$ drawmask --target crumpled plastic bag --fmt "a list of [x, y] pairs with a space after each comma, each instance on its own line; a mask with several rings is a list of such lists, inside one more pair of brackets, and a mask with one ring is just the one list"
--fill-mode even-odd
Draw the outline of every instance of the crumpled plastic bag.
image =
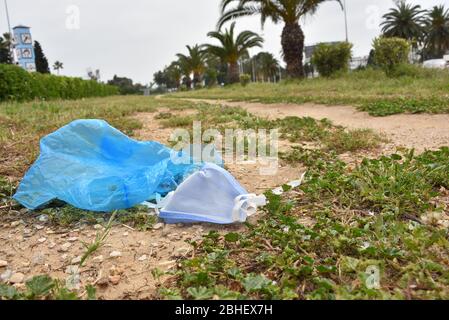
[[40, 143], [41, 155], [26, 174], [14, 196], [15, 200], [29, 209], [38, 209], [57, 199], [81, 209], [102, 212], [109, 212], [120, 209], [127, 209], [153, 198], [156, 194], [164, 195], [176, 189], [179, 184], [188, 176], [199, 168], [199, 164], [193, 162], [186, 164], [177, 164], [172, 161], [170, 155], [175, 151], [157, 142], [140, 142], [132, 139], [102, 120], [77, 120], [65, 126], [53, 133], [43, 138]]

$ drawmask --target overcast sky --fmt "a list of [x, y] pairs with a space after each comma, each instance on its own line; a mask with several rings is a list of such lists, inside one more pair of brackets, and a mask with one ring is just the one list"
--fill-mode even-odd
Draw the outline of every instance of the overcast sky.
[[[108, 80], [115, 74], [129, 77], [138, 82], [145, 83], [152, 81], [152, 74], [175, 59], [175, 54], [184, 51], [186, 44], [204, 43], [208, 41], [206, 33], [214, 29], [219, 15], [219, 0], [31, 0], [8, 0], [11, 21], [12, 25], [24, 24], [32, 27], [32, 37], [40, 42], [51, 65], [58, 59], [65, 64], [61, 74], [73, 76], [85, 76], [87, 68], [101, 69], [102, 80]], [[346, 0], [348, 13], [349, 39], [354, 45], [354, 55], [361, 56], [368, 54], [373, 38], [379, 34], [381, 17], [393, 4], [393, 0]], [[325, 41], [345, 40], [344, 16], [337, 2], [330, 1], [321, 6], [316, 14], [301, 22], [304, 28], [307, 45]], [[268, 21], [263, 31], [257, 18], [246, 18], [238, 21], [237, 25], [239, 30], [247, 29], [262, 33], [265, 39], [264, 50], [269, 51], [280, 57], [280, 37], [282, 25], [274, 25]], [[439, 4], [449, 5], [449, 0], [412, 0], [426, 8]], [[4, 4], [0, 3], [0, 33], [7, 32]]]

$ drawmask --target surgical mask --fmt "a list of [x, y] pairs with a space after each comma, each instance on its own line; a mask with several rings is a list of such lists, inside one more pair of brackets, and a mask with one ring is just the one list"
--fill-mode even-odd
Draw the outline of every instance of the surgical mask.
[[164, 205], [160, 212], [159, 217], [165, 220], [166, 223], [188, 223], [203, 222], [221, 224], [230, 224], [238, 222], [245, 222], [248, 217], [256, 213], [258, 206], [262, 206], [266, 204], [266, 198], [263, 196], [257, 196], [253, 194], [249, 194], [228, 171], [214, 164], [206, 163], [200, 170], [193, 174], [180, 184], [177, 190], [169, 194], [164, 201]]

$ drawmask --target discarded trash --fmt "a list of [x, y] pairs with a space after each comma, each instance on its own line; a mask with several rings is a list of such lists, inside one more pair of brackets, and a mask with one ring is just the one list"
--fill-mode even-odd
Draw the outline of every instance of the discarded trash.
[[157, 194], [164, 195], [173, 190], [189, 175], [201, 166], [195, 163], [183, 164], [176, 164], [171, 160], [171, 156], [175, 151], [157, 142], [139, 142], [128, 137], [102, 120], [77, 120], [43, 138], [40, 143], [41, 153], [38, 159], [25, 176], [13, 198], [29, 209], [36, 209], [44, 206], [54, 200], [58, 199], [81, 209], [103, 212], [130, 208], [152, 198]]
[[[294, 189], [302, 185], [303, 182], [306, 174], [306, 171], [301, 177], [299, 180], [292, 181], [286, 184], [288, 186]], [[273, 189], [272, 192], [274, 195], [281, 195], [284, 193], [284, 189], [283, 187], [280, 187]]]
[[166, 204], [161, 210], [160, 217], [170, 224], [175, 223], [207, 222], [221, 224], [229, 224], [237, 222], [245, 222], [248, 216], [255, 214], [258, 206], [262, 206], [266, 204], [266, 200], [264, 196], [258, 196], [248, 193], [237, 181], [231, 174], [224, 169], [214, 164], [206, 163], [201, 169], [193, 174], [184, 181], [180, 185], [176, 191], [169, 194], [166, 200]]

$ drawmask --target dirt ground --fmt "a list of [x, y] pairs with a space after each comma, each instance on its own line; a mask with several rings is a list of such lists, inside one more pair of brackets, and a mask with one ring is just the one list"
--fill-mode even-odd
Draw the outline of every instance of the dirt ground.
[[319, 120], [325, 118], [331, 120], [334, 124], [343, 126], [350, 129], [354, 129], [358, 128], [365, 129], [371, 129], [384, 135], [390, 139], [392, 144], [397, 147], [415, 148], [417, 152], [421, 152], [427, 149], [436, 149], [449, 144], [449, 115], [445, 114], [401, 114], [384, 117], [374, 117], [365, 112], [361, 112], [350, 106], [329, 106], [314, 104], [304, 104], [300, 105], [290, 104], [269, 104], [212, 100], [189, 99], [189, 101], [210, 103], [241, 107], [256, 115], [267, 117], [272, 119], [290, 116], [307, 117], [311, 117]]
[[[75, 280], [79, 277], [81, 288], [88, 284], [96, 285], [98, 299], [151, 299], [155, 297], [158, 281], [152, 276], [151, 271], [156, 268], [166, 271], [176, 266], [180, 258], [191, 254], [193, 248], [184, 241], [200, 239], [202, 234], [215, 230], [226, 232], [242, 230], [243, 226], [214, 226], [205, 224], [191, 225], [172, 225], [156, 224], [153, 231], [141, 232], [124, 225], [114, 227], [106, 241], [105, 246], [99, 249], [79, 271], [76, 266], [85, 250], [81, 241], [91, 243], [102, 226], [79, 225], [74, 229], [58, 229], [46, 221], [45, 217], [31, 218], [26, 209], [15, 212], [10, 220], [2, 220], [0, 230], [0, 281], [12, 283], [18, 287], [23, 287], [25, 280], [35, 275], [44, 274], [63, 280]], [[449, 115], [400, 115], [381, 118], [375, 118], [349, 107], [339, 106], [331, 107], [315, 105], [267, 105], [255, 103], [241, 103], [221, 102], [222, 104], [243, 107], [253, 113], [271, 118], [289, 116], [308, 116], [320, 119], [327, 118], [337, 124], [352, 128], [369, 128], [385, 134], [392, 142], [384, 146], [382, 152], [400, 146], [413, 147], [420, 151], [449, 144]], [[245, 166], [228, 164], [227, 168], [236, 177], [249, 192], [259, 193], [299, 178], [305, 169], [280, 163], [278, 175], [272, 176], [260, 176], [258, 163]], [[173, 129], [163, 128], [155, 117], [156, 113], [144, 113], [136, 115], [144, 124], [143, 128], [135, 133], [135, 138], [141, 140], [156, 140], [166, 144]], [[280, 148], [286, 148], [289, 144], [282, 143]], [[190, 113], [189, 109], [177, 113]], [[81, 297], [86, 294], [80, 290]]]

